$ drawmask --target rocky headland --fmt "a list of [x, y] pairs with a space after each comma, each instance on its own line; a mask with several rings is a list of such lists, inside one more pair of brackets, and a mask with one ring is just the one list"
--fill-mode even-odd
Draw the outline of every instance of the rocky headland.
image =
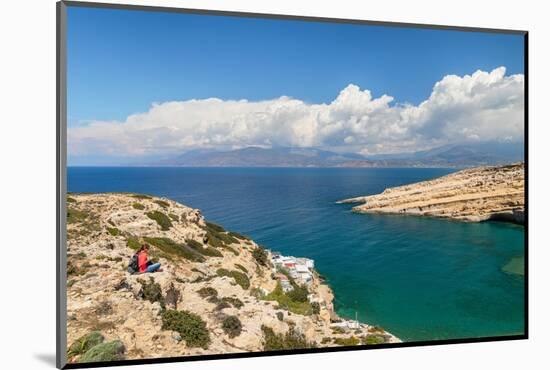
[[[305, 287], [290, 279], [295, 289], [291, 292], [283, 291], [277, 276], [286, 271], [276, 271], [269, 252], [249, 238], [206, 221], [199, 210], [190, 208], [168, 199], [136, 194], [107, 193], [103, 194], [69, 194], [67, 200], [67, 356], [69, 362], [86, 362], [275, 350], [399, 342], [397, 338], [380, 327], [357, 323], [349, 326], [333, 312], [333, 293], [314, 271], [312, 283]], [[153, 273], [131, 274], [127, 271], [128, 261], [143, 242], [150, 245], [150, 258], [161, 263], [164, 271]]]
[[354, 212], [363, 213], [377, 213], [428, 216], [473, 222], [478, 222], [490, 220], [508, 221], [520, 224], [524, 223], [525, 196], [524, 191], [524, 163], [518, 163], [509, 165], [486, 167], [480, 167], [467, 169], [431, 180], [386, 189], [380, 194], [359, 197], [342, 200], [338, 203], [363, 203], [352, 208]]

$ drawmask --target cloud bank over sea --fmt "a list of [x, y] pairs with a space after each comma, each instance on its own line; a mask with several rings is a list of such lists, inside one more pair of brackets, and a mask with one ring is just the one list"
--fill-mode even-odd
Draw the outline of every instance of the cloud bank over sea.
[[327, 104], [314, 104], [286, 96], [261, 101], [208, 99], [154, 103], [148, 111], [131, 115], [122, 121], [92, 121], [80, 126], [68, 128], [68, 158], [94, 156], [118, 158], [137, 158], [175, 154], [194, 149], [234, 149], [250, 146], [273, 147], [316, 147], [330, 150], [370, 154], [417, 151], [447, 144], [486, 141], [522, 141], [524, 130], [524, 78], [523, 74], [507, 75], [505, 67], [500, 67], [488, 72], [479, 70], [470, 75], [447, 75], [435, 83], [429, 97], [418, 105], [396, 102], [391, 95], [373, 96], [369, 90], [350, 84], [341, 90], [335, 99]]

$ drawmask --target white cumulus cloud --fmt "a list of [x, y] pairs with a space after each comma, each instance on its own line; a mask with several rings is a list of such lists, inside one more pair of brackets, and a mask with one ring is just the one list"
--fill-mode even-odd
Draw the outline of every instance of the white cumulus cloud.
[[360, 153], [382, 153], [419, 150], [450, 143], [485, 140], [523, 141], [524, 123], [524, 75], [506, 75], [504, 66], [490, 72], [478, 71], [466, 76], [447, 75], [434, 85], [431, 95], [419, 105], [399, 104], [389, 94], [374, 98], [370, 91], [351, 84], [344, 88], [330, 104], [309, 104], [301, 100], [283, 96], [275, 99], [261, 101], [208, 99], [166, 102], [152, 105], [147, 112], [130, 115], [123, 121], [93, 121], [85, 125], [68, 129], [68, 156], [93, 156], [133, 157], [153, 155], [169, 155], [192, 149], [207, 148], [229, 149], [250, 146], [322, 147], [327, 149], [353, 151]]

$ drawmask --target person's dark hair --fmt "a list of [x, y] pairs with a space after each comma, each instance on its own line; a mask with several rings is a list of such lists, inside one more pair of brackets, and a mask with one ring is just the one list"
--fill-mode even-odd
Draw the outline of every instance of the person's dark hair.
[[138, 251], [138, 253], [144, 250], [149, 249], [149, 245], [144, 243], [144, 245], [143, 243]]

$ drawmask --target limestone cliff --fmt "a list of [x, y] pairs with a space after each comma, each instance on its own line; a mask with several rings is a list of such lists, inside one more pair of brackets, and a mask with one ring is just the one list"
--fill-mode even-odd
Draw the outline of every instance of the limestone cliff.
[[[67, 199], [68, 244], [67, 249], [67, 330], [69, 362], [121, 359], [134, 359], [242, 352], [292, 348], [385, 343], [399, 340], [380, 328], [364, 324], [352, 329], [335, 328], [333, 320], [337, 318], [332, 309], [332, 293], [329, 287], [321, 283], [318, 274], [306, 291], [308, 298], [282, 292], [274, 276], [269, 254], [252, 240], [239, 234], [227, 231], [217, 225], [206, 222], [199, 210], [190, 208], [168, 199], [136, 194], [70, 194]], [[128, 261], [143, 242], [151, 246], [150, 257], [162, 264], [163, 272], [140, 274], [127, 273]]]
[[464, 170], [431, 180], [387, 189], [380, 194], [347, 199], [339, 203], [364, 203], [354, 207], [353, 211], [361, 213], [380, 213], [431, 216], [474, 222], [489, 220], [498, 220], [509, 221], [522, 224], [524, 217], [524, 163], [490, 167], [479, 167]]

